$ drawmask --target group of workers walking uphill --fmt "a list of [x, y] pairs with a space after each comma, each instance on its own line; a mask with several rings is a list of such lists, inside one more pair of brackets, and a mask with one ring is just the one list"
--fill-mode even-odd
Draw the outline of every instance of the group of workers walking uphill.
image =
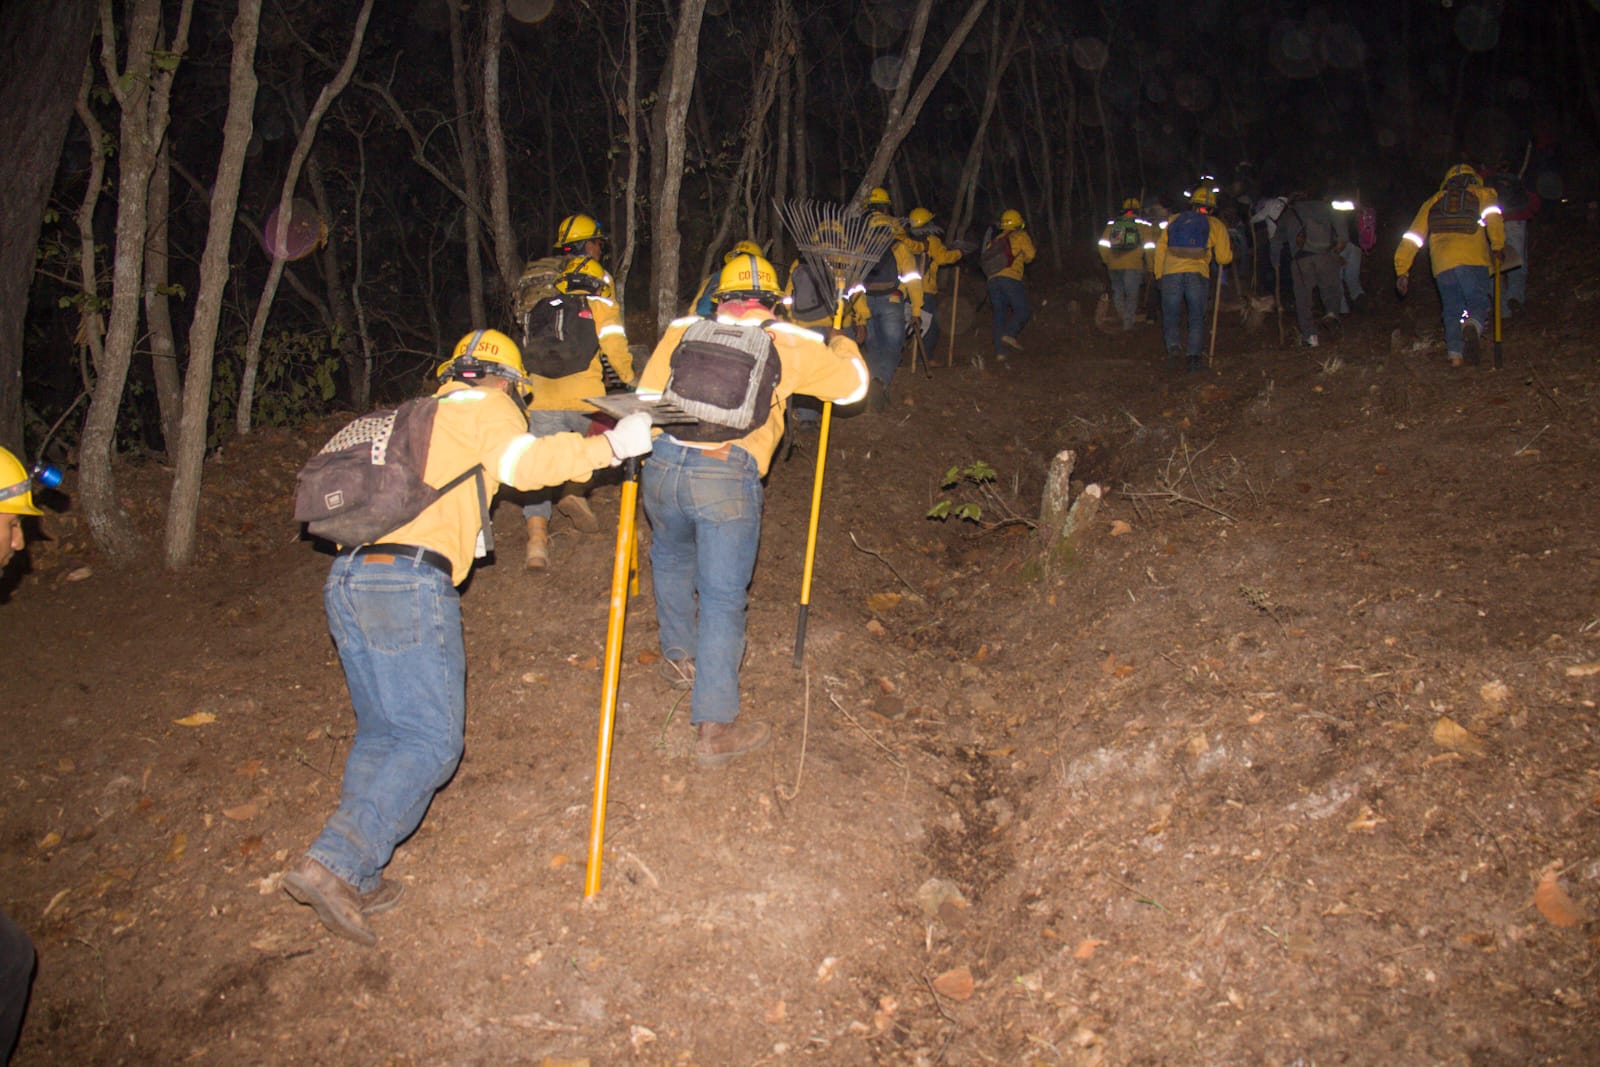
[[[1440, 299], [1445, 352], [1450, 366], [1478, 361], [1484, 332], [1520, 305], [1526, 293], [1526, 225], [1540, 205], [1506, 163], [1492, 180], [1507, 185], [1506, 202], [1515, 215], [1509, 226], [1500, 193], [1477, 167], [1463, 163], [1448, 170], [1439, 189], [1422, 204], [1397, 245], [1394, 260], [1397, 295], [1406, 297], [1415, 257], [1426, 248]], [[1204, 183], [1186, 196], [1187, 205], [1158, 225], [1143, 217], [1139, 198], [1124, 200], [1119, 215], [1108, 221], [1098, 241], [1098, 253], [1108, 273], [1110, 301], [1125, 331], [1136, 326], [1144, 278], [1152, 275], [1159, 289], [1162, 338], [1169, 368], [1199, 371], [1205, 364], [1208, 310], [1214, 343], [1217, 310], [1209, 302], [1220, 294], [1223, 269], [1235, 260], [1235, 239], [1218, 211], [1218, 189]], [[1324, 338], [1324, 330], [1360, 306], [1365, 294], [1359, 277], [1363, 254], [1377, 244], [1376, 215], [1330, 189], [1321, 197], [1301, 193], [1265, 199], [1240, 217], [1268, 251], [1262, 274], [1277, 297], [1282, 298], [1281, 268], [1288, 268], [1300, 344], [1316, 348]]]

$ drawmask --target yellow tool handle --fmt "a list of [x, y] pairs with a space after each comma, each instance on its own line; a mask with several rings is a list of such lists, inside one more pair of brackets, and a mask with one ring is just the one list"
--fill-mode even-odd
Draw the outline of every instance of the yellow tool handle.
[[584, 893], [585, 899], [599, 892], [605, 822], [609, 768], [618, 690], [630, 571], [633, 558], [637, 503], [639, 461], [635, 458], [625, 461], [625, 478], [622, 487], [611, 587], [603, 678], [602, 701], [597, 748], [595, 778]]

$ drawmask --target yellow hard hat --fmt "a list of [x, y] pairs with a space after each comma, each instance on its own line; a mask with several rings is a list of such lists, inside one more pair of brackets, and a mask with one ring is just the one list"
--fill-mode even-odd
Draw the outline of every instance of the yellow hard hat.
[[1125, 212], [1131, 211], [1136, 212], [1141, 209], [1141, 201], [1135, 197], [1130, 197], [1123, 200], [1121, 206], [1121, 210]]
[[1462, 163], [1451, 168], [1445, 178], [1445, 183], [1448, 184], [1458, 179], [1465, 179], [1464, 185], [1481, 185], [1481, 176], [1475, 168], [1468, 164]]
[[1191, 204], [1202, 207], [1213, 208], [1217, 206], [1217, 195], [1215, 190], [1210, 187], [1202, 186], [1194, 190], [1190, 197]]
[[913, 228], [920, 228], [931, 223], [934, 217], [933, 213], [927, 209], [918, 207], [911, 210], [908, 217], [909, 224]]
[[998, 224], [1001, 231], [1006, 232], [1025, 229], [1025, 223], [1020, 213], [1013, 209], [1007, 209], [1001, 213]]
[[566, 260], [561, 266], [561, 275], [556, 283], [556, 288], [563, 293], [603, 294], [612, 285], [612, 279], [597, 260], [586, 256], [578, 256]]
[[509, 379], [520, 384], [528, 384], [519, 347], [506, 335], [494, 329], [480, 329], [464, 335], [455, 347], [450, 358], [440, 365], [435, 375], [440, 378], [452, 378], [470, 382], [480, 380], [486, 376], [495, 376]]
[[33, 482], [26, 468], [10, 451], [0, 447], [0, 512], [13, 514], [38, 516], [44, 513], [32, 503], [31, 493]]
[[887, 189], [883, 187], [874, 187], [870, 192], [867, 198], [867, 208], [872, 209], [881, 209], [888, 211], [892, 205], [892, 199]]
[[591, 216], [584, 214], [577, 214], [566, 217], [558, 226], [554, 247], [555, 251], [574, 250], [577, 246], [590, 240], [604, 241], [604, 235], [598, 222]]
[[753, 255], [759, 257], [763, 254], [762, 248], [752, 240], [742, 240], [736, 244], [725, 255], [723, 261], [725, 265], [732, 263], [734, 259], [742, 255]]
[[774, 268], [766, 259], [758, 255], [740, 255], [723, 267], [714, 297], [719, 302], [731, 299], [755, 299], [770, 303], [780, 299], [782, 294]]

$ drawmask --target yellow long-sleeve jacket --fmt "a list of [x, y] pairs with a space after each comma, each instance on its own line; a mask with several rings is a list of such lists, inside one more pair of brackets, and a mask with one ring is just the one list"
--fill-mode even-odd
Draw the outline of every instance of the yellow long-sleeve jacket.
[[[423, 480], [438, 487], [476, 464], [483, 464], [486, 493], [491, 500], [502, 483], [524, 491], [588, 479], [594, 470], [610, 466], [614, 458], [607, 437], [564, 433], [536, 437], [528, 432], [526, 417], [511, 396], [498, 390], [475, 388], [454, 380], [442, 386]], [[471, 569], [481, 524], [480, 506], [474, 479], [468, 479], [427, 507], [417, 518], [383, 537], [383, 541], [425, 547], [450, 559], [454, 585], [463, 583]]]
[[[757, 462], [761, 475], [765, 476], [784, 429], [784, 416], [790, 395], [800, 394], [847, 405], [865, 397], [868, 385], [868, 371], [856, 343], [842, 334], [836, 334], [825, 343], [819, 333], [779, 320], [767, 327], [780, 359], [781, 371], [767, 420], [752, 432], [729, 443], [749, 453]], [[640, 393], [660, 393], [665, 386], [671, 371], [671, 357], [685, 331], [694, 323], [704, 321], [696, 316], [674, 319], [653, 352], [639, 383]], [[718, 312], [717, 321], [757, 327], [771, 316], [762, 309], [735, 316]], [[704, 444], [708, 448], [721, 448], [721, 442]]]
[[1485, 186], [1474, 186], [1464, 190], [1475, 197], [1478, 207], [1478, 227], [1472, 232], [1430, 232], [1430, 216], [1435, 206], [1448, 195], [1449, 189], [1442, 188], [1421, 206], [1396, 249], [1394, 264], [1397, 278], [1408, 274], [1418, 253], [1426, 243], [1429, 250], [1433, 274], [1437, 276], [1447, 270], [1461, 266], [1493, 266], [1492, 253], [1503, 249], [1505, 242], [1504, 224], [1495, 189]]
[[1153, 261], [1153, 275], [1159, 280], [1168, 274], [1192, 273], [1209, 274], [1213, 259], [1219, 266], [1232, 263], [1233, 253], [1226, 227], [1219, 218], [1207, 213], [1209, 234], [1204, 256], [1186, 257], [1168, 253], [1168, 229], [1163, 227], [1157, 241]]
[[923, 251], [917, 255], [917, 260], [922, 277], [922, 289], [925, 294], [937, 294], [938, 290], [937, 276], [939, 267], [956, 263], [965, 255], [961, 250], [947, 248], [938, 235], [930, 234], [923, 239]]
[[1008, 278], [1020, 281], [1024, 279], [1025, 267], [1036, 258], [1036, 249], [1028, 234], [1021, 230], [1013, 230], [1003, 235], [1010, 243], [1012, 258], [1011, 263], [1005, 268], [992, 275], [993, 278]]
[[586, 398], [604, 395], [605, 391], [599, 354], [603, 353], [622, 380], [631, 382], [635, 376], [622, 318], [614, 298], [608, 295], [590, 295], [586, 297], [587, 309], [593, 317], [599, 347], [596, 356], [583, 371], [559, 378], [548, 378], [529, 374], [533, 394], [529, 409], [595, 411], [593, 407], [585, 402]]
[[1147, 271], [1151, 269], [1160, 232], [1154, 224], [1142, 218], [1134, 217], [1133, 221], [1137, 227], [1141, 238], [1138, 248], [1121, 250], [1113, 248], [1113, 233], [1121, 219], [1109, 220], [1098, 243], [1098, 254], [1109, 270], [1126, 270]]

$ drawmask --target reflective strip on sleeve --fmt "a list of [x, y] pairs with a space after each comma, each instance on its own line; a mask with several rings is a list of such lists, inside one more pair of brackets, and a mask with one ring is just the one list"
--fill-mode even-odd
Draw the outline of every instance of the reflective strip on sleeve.
[[1159, 228], [1164, 231], [1167, 228], [1169, 220], [1164, 220], [1159, 223]]
[[863, 284], [858, 283], [847, 290], [844, 295], [848, 299], [866, 292], [865, 288]]
[[1491, 204], [1481, 210], [1480, 221], [1485, 223], [1490, 215], [1502, 215], [1501, 207], [1497, 204]]
[[921, 274], [913, 271], [899, 276], [899, 281], [903, 284], [909, 284], [910, 282], [923, 280]]
[[1099, 246], [1103, 247], [1109, 250], [1112, 246], [1109, 238], [1103, 237], [1097, 242]]
[[524, 433], [513, 439], [502, 455], [497, 472], [497, 481], [515, 486], [514, 474], [523, 457], [536, 444], [537, 438], [532, 433]]
[[609, 336], [616, 335], [625, 336], [625, 327], [620, 324], [612, 324], [604, 327], [598, 332], [598, 337], [603, 338]]
[[869, 379], [864, 364], [857, 364], [856, 368], [859, 378], [859, 386], [847, 396], [839, 399], [836, 403], [846, 405], [860, 401], [867, 395]]
[[1403, 239], [1411, 242], [1419, 249], [1423, 247], [1424, 243], [1423, 237], [1413, 232], [1408, 231], [1403, 235]]
[[1147, 241], [1143, 246], [1146, 251], [1153, 251], [1157, 247], [1157, 243], [1153, 241]]
[[438, 397], [440, 403], [451, 402], [480, 401], [486, 399], [488, 394], [481, 390], [474, 388], [456, 390]]
[[614, 301], [605, 297], [597, 295], [592, 295], [587, 298], [591, 302], [600, 303], [610, 307], [615, 305]]

